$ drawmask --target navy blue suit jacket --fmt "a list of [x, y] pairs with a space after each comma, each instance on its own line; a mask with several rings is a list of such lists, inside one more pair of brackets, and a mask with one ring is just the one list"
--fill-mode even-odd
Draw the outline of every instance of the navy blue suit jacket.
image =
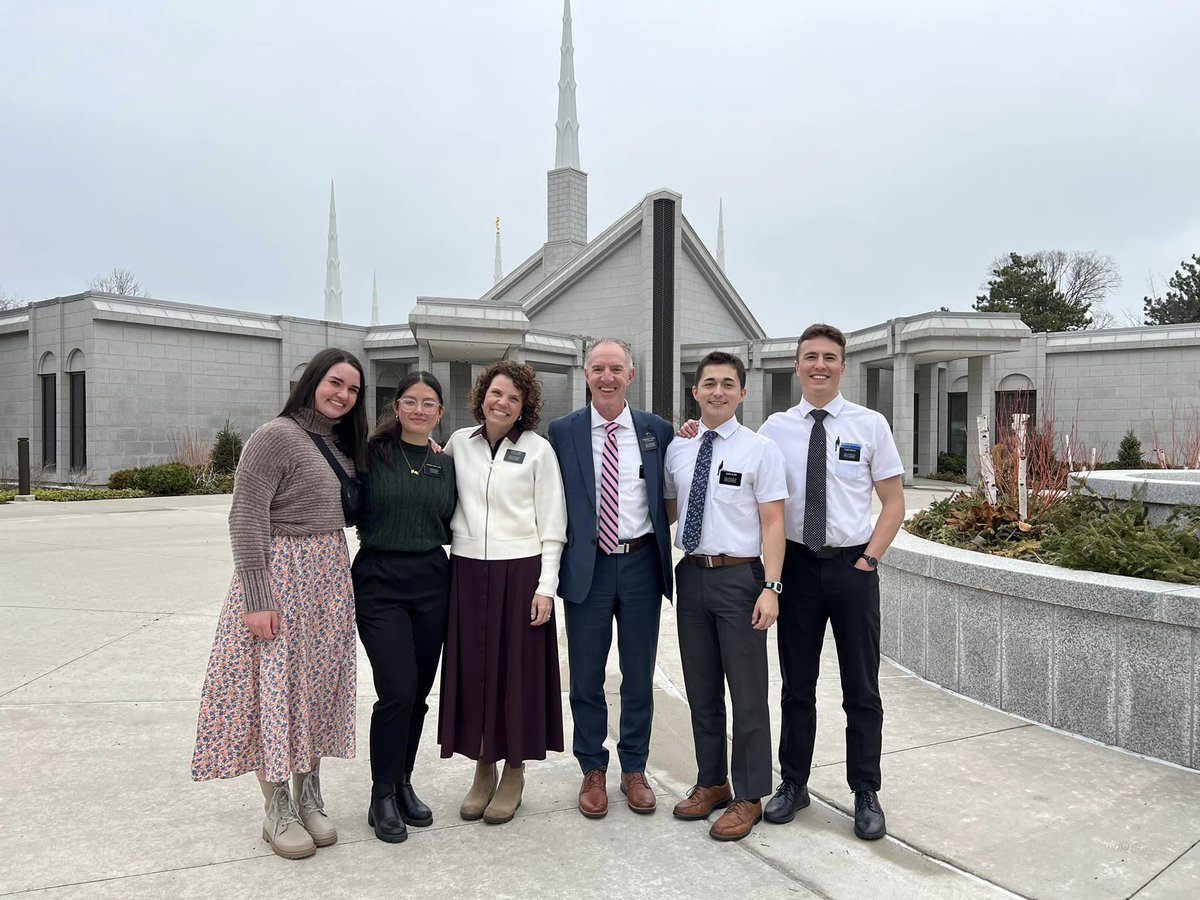
[[[590, 592], [597, 552], [597, 521], [595, 463], [592, 448], [591, 405], [552, 421], [549, 427], [549, 440], [558, 458], [565, 490], [568, 520], [566, 544], [560, 566], [558, 594], [565, 600], [574, 603], [582, 602]], [[656, 415], [630, 408], [644, 469], [651, 518], [661, 566], [664, 595], [669, 599], [672, 593], [672, 558], [669, 523], [663, 496], [663, 466], [666, 448], [674, 436], [672, 425]]]

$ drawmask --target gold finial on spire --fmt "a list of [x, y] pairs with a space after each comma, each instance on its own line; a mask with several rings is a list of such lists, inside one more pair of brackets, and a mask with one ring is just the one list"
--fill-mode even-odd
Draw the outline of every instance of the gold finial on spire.
[[495, 220], [495, 226], [497, 234], [499, 234], [501, 230], [501, 221], [498, 215]]

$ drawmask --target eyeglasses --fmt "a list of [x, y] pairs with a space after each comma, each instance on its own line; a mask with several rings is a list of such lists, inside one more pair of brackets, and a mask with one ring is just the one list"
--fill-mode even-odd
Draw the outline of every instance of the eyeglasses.
[[399, 406], [405, 410], [410, 412], [414, 411], [419, 407], [422, 412], [431, 413], [438, 411], [442, 405], [436, 401], [430, 400], [418, 401], [414, 398], [410, 397], [403, 397], [398, 400]]

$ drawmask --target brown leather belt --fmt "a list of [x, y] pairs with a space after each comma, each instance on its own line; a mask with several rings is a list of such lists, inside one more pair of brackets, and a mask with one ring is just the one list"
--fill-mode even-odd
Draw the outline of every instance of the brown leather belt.
[[687, 554], [685, 558], [689, 564], [704, 568], [718, 568], [758, 562], [759, 557], [736, 557], [723, 554], [714, 556]]
[[649, 543], [653, 536], [653, 532], [632, 539], [619, 542], [617, 546], [610, 555], [626, 554], [634, 551]]

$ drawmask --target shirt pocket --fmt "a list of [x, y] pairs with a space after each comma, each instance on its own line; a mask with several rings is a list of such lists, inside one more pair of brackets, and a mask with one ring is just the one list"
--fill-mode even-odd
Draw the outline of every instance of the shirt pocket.
[[869, 464], [865, 461], [849, 461], [837, 460], [835, 466], [835, 473], [838, 478], [844, 480], [854, 482], [864, 479], [869, 475]]

